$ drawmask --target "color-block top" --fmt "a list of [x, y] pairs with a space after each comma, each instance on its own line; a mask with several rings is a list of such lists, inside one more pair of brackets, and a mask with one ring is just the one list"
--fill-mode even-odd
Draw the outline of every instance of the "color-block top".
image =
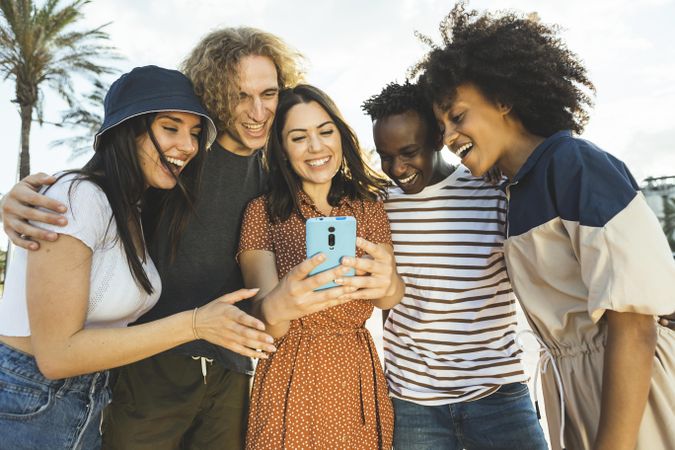
[[[89, 181], [78, 180], [76, 175], [67, 174], [44, 192], [46, 196], [60, 201], [68, 208], [65, 214], [69, 224], [62, 227], [41, 223], [36, 225], [51, 231], [76, 238], [92, 251], [88, 309], [84, 328], [125, 327], [146, 312], [156, 303], [161, 291], [161, 282], [153, 261], [146, 255], [146, 262], [143, 267], [155, 291], [149, 296], [136, 282], [129, 267], [121, 241], [118, 237], [116, 223], [112, 216], [112, 211], [106, 195], [97, 185]], [[4, 298], [0, 302], [0, 334], [8, 336], [30, 336], [30, 329], [26, 301], [26, 284], [40, 281], [27, 278], [26, 267], [28, 255], [26, 249], [16, 248], [7, 276]]]
[[[551, 352], [562, 379], [567, 420], [565, 436], [567, 448], [591, 448], [599, 415], [606, 327], [603, 315], [606, 310], [654, 315], [672, 313], [675, 309], [675, 264], [661, 228], [627, 168], [622, 162], [587, 141], [573, 137], [569, 131], [561, 131], [548, 138], [537, 147], [511, 182], [504, 186], [509, 200], [507, 239], [504, 245], [507, 266], [512, 284], [533, 328], [542, 338]], [[667, 427], [642, 425], [638, 448], [675, 448], [675, 389], [675, 333], [657, 325], [659, 335], [650, 397], [645, 418], [671, 424]], [[554, 437], [560, 423], [558, 394], [550, 367], [544, 379], [544, 391], [551, 433]], [[558, 440], [551, 439], [555, 449]], [[667, 410], [670, 417], [662, 417]]]
[[466, 167], [460, 166], [444, 180], [415, 194], [407, 195], [399, 188], [392, 188], [385, 206], [390, 222], [398, 271], [406, 285], [404, 298], [389, 313], [384, 332], [385, 371], [392, 395], [401, 399], [424, 405], [440, 405], [474, 400], [491, 394], [504, 384], [526, 381], [527, 377], [520, 362], [520, 352], [514, 340], [516, 329], [516, 299], [506, 271], [502, 244], [505, 237], [506, 211], [506, 198], [503, 192], [480, 178], [472, 176]]

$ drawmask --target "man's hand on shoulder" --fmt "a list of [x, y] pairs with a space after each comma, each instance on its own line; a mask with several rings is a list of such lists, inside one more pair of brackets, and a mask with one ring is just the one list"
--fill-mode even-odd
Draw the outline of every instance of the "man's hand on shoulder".
[[[39, 240], [54, 241], [59, 237], [56, 233], [31, 225], [28, 221], [40, 222], [62, 226], [68, 222], [61, 214], [67, 210], [64, 204], [38, 193], [39, 189], [44, 185], [50, 185], [57, 181], [55, 177], [42, 173], [36, 173], [28, 176], [15, 185], [3, 198], [0, 204], [0, 217], [5, 232], [13, 244], [28, 250], [39, 250]], [[43, 208], [54, 212], [47, 212], [37, 208]]]

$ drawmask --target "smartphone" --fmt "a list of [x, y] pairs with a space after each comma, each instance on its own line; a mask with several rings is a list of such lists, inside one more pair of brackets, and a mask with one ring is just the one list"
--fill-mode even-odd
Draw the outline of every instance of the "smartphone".
[[[311, 218], [306, 221], [306, 239], [307, 259], [319, 253], [323, 253], [327, 259], [308, 274], [311, 276], [326, 271], [339, 265], [342, 257], [346, 256], [355, 257], [356, 243], [356, 219], [351, 216], [340, 216], [336, 217], [321, 217]], [[314, 290], [321, 290], [339, 286], [332, 281]], [[353, 269], [343, 276], [354, 276], [354, 270]]]

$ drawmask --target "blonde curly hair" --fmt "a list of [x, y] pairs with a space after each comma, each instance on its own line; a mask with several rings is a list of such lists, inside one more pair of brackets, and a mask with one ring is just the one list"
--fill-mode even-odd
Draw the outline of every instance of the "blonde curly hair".
[[229, 27], [214, 31], [203, 38], [182, 63], [181, 70], [193, 83], [196, 93], [201, 99], [210, 116], [214, 121], [220, 134], [233, 125], [234, 109], [239, 102], [238, 79], [238, 64], [244, 57], [252, 55], [269, 57], [275, 65], [280, 89], [297, 85], [304, 80], [303, 55], [289, 46], [279, 37], [252, 27]]

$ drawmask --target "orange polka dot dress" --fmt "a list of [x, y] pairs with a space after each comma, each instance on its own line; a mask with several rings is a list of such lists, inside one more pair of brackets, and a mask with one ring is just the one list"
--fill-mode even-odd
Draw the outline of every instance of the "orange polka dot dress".
[[[288, 333], [274, 343], [278, 350], [266, 360], [260, 360], [255, 371], [245, 448], [252, 450], [269, 449], [391, 449], [393, 433], [393, 409], [388, 394], [386, 382], [372, 338], [364, 326], [373, 309], [372, 302], [365, 300], [356, 300], [292, 321]], [[260, 197], [248, 204], [242, 227], [239, 252], [250, 250], [268, 250], [274, 252], [279, 277], [283, 277], [295, 266], [306, 259], [304, 219], [294, 212], [284, 223], [272, 224], [267, 213], [264, 198]], [[354, 201], [343, 198], [331, 212], [330, 216], [355, 216], [357, 223], [357, 235], [373, 242], [391, 244], [389, 223], [381, 202]], [[322, 216], [305, 193], [300, 192], [300, 209], [306, 218]]]

